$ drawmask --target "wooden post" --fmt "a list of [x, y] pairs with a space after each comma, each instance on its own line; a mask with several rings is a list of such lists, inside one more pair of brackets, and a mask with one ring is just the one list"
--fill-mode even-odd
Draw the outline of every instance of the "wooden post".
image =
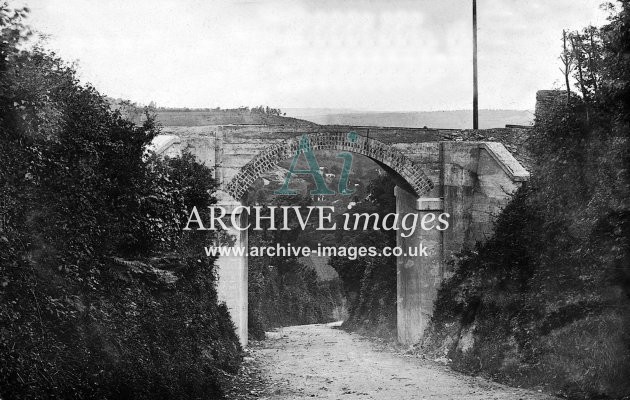
[[477, 25], [476, 4], [476, 0], [473, 0], [472, 10], [473, 14], [473, 129], [479, 129], [478, 122], [478, 81], [477, 58]]

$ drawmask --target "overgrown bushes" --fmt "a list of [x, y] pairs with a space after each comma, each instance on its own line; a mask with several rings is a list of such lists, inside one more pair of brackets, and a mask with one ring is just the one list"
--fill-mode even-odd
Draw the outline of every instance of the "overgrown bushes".
[[79, 83], [72, 68], [44, 49], [19, 49], [29, 30], [22, 21], [27, 12], [0, 5], [0, 302], [0, 397], [9, 399], [72, 398], [195, 398], [220, 396], [225, 372], [235, 372], [240, 362], [240, 348], [225, 306], [217, 305], [213, 261], [202, 255], [204, 237], [197, 233], [185, 235], [181, 229], [188, 207], [209, 205], [212, 200], [209, 194], [214, 188], [211, 171], [195, 162], [190, 156], [164, 161], [145, 154], [145, 147], [158, 132], [150, 117], [139, 127], [111, 111], [105, 99], [91, 87]]

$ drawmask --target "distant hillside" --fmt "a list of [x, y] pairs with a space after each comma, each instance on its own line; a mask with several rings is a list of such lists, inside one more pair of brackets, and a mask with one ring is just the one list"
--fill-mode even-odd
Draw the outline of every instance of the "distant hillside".
[[[470, 129], [472, 122], [472, 110], [417, 112], [386, 112], [354, 111], [327, 109], [284, 109], [287, 115], [295, 118], [299, 118], [322, 125], [330, 124], [335, 125], [380, 126], [442, 128], [462, 129]], [[508, 124], [517, 125], [531, 125], [533, 121], [533, 112], [526, 110], [479, 110], [480, 129], [504, 127]]]
[[306, 127], [316, 125], [311, 122], [299, 119], [277, 115], [261, 113], [246, 109], [232, 109], [228, 110], [216, 109], [192, 109], [188, 110], [184, 109], [156, 109], [158, 121], [164, 126], [194, 126], [213, 125], [246, 124], [281, 125], [302, 126]]
[[[209, 109], [174, 108], [157, 108], [150, 106], [149, 111], [157, 115], [157, 120], [164, 126], [194, 126], [217, 125], [276, 125], [306, 127], [318, 125], [308, 121], [285, 116], [281, 110], [262, 106], [253, 108], [243, 107], [232, 109], [223, 109], [219, 108]], [[107, 100], [112, 108], [121, 112], [124, 117], [138, 124], [143, 122], [145, 118], [144, 113], [145, 108], [127, 100], [107, 97]]]
[[[153, 108], [159, 122], [164, 126], [244, 125], [276, 125], [306, 127], [312, 127], [316, 125], [344, 125], [393, 127], [459, 129], [471, 129], [472, 110], [401, 112], [383, 112], [347, 109], [321, 108], [303, 108], [272, 109], [262, 107], [226, 109]], [[501, 128], [509, 125], [531, 125], [533, 121], [533, 112], [526, 110], [479, 110], [480, 129]], [[112, 107], [118, 110], [127, 118], [137, 123], [144, 121], [144, 109], [134, 103], [120, 99], [107, 98]]]

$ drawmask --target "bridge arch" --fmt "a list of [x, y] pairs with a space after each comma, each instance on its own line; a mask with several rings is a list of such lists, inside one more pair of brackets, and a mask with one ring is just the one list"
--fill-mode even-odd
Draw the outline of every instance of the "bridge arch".
[[[432, 180], [425, 174], [421, 165], [415, 162], [394, 147], [369, 137], [356, 135], [356, 139], [352, 141], [348, 139], [349, 133], [327, 132], [307, 135], [313, 150], [333, 150], [349, 152], [366, 156], [382, 166], [389, 172], [402, 178], [403, 185], [409, 188], [412, 193], [419, 196], [431, 190], [434, 186]], [[282, 161], [293, 158], [298, 151], [301, 137], [293, 137], [270, 145], [240, 169], [236, 176], [225, 186], [225, 191], [237, 201], [243, 197], [251, 185], [267, 171]]]
[[[484, 240], [493, 230], [493, 217], [509, 201], [510, 193], [528, 179], [529, 174], [501, 143], [441, 140], [432, 136], [427, 130], [405, 130], [401, 128], [323, 127], [302, 128], [286, 127], [231, 126], [171, 127], [168, 132], [173, 140], [155, 150], [156, 154], [170, 155], [181, 152], [185, 145], [200, 161], [214, 169], [221, 188], [216, 194], [217, 204], [223, 206], [229, 218], [241, 218], [241, 227], [247, 215], [240, 207], [245, 194], [261, 175], [280, 162], [293, 158], [300, 147], [300, 137], [307, 133], [312, 150], [345, 151], [366, 156], [382, 166], [396, 182], [396, 212], [400, 214], [416, 213], [419, 220], [429, 214], [449, 213], [449, 228], [443, 231], [418, 229], [410, 236], [397, 235], [397, 246], [403, 249], [424, 246], [427, 253], [421, 256], [397, 256], [397, 325], [399, 342], [409, 344], [418, 343], [431, 318], [439, 287], [450, 271], [447, 259], [465, 246], [472, 246], [477, 240]], [[248, 259], [245, 255], [219, 256], [216, 263], [219, 299], [227, 305], [243, 346], [247, 343], [248, 302], [247, 295]], [[247, 246], [249, 232], [235, 229], [227, 229], [235, 240], [232, 247]], [[354, 142], [348, 139], [349, 130], [363, 133]]]

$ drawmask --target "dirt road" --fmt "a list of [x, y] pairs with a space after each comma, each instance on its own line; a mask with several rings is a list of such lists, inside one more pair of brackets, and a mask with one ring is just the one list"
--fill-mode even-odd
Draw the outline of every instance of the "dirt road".
[[268, 334], [268, 339], [251, 347], [245, 361], [262, 373], [262, 388], [251, 392], [255, 398], [280, 400], [310, 398], [351, 400], [384, 399], [390, 400], [419, 399], [477, 399], [482, 400], [551, 399], [543, 394], [507, 387], [481, 379], [455, 373], [436, 363], [378, 348], [371, 342], [359, 336], [325, 325], [308, 325], [283, 328]]

